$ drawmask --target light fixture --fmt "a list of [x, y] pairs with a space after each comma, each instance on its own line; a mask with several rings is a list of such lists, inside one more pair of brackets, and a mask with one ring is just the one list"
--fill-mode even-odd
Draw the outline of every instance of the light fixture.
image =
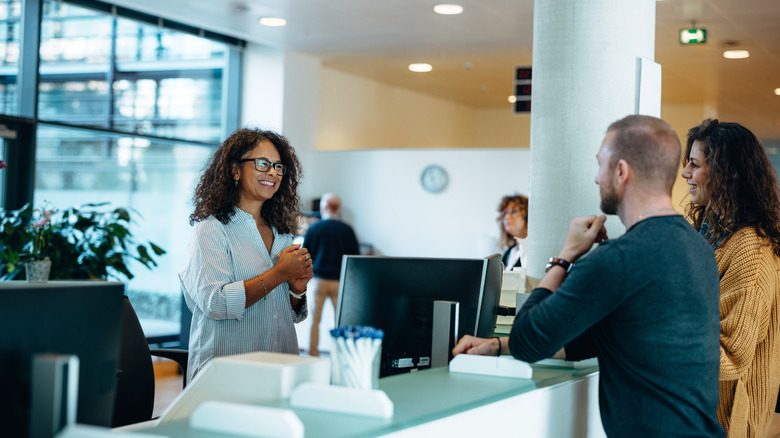
[[414, 63], [409, 65], [409, 70], [413, 72], [429, 72], [432, 70], [432, 66], [430, 64], [424, 63]]
[[749, 51], [745, 50], [727, 50], [723, 52], [723, 57], [729, 59], [741, 59], [748, 58], [750, 55]]
[[286, 20], [282, 18], [274, 17], [262, 17], [259, 21], [260, 24], [265, 26], [272, 27], [281, 27], [286, 25]]
[[774, 91], [775, 94], [780, 96], [780, 88], [776, 88]]
[[517, 97], [513, 95], [509, 95], [511, 96], [508, 96], [507, 101], [510, 103], [516, 103], [517, 99]]
[[443, 15], [455, 15], [463, 13], [463, 7], [459, 5], [455, 4], [439, 4], [434, 6], [434, 12]]

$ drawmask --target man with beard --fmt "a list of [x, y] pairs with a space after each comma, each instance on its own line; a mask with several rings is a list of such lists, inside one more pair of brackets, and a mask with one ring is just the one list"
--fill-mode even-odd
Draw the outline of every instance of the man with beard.
[[[601, 210], [607, 214], [617, 214], [627, 231], [619, 238], [608, 241], [604, 227], [605, 215], [573, 218], [562, 250], [548, 262], [546, 274], [518, 313], [509, 338], [484, 339], [466, 336], [453, 348], [453, 353], [496, 355], [509, 352], [517, 359], [532, 362], [558, 354], [574, 361], [597, 356], [600, 368], [599, 401], [602, 423], [609, 437], [710, 437], [725, 436], [716, 418], [719, 362], [719, 279], [713, 251], [684, 218], [672, 209], [671, 192], [680, 162], [681, 148], [676, 132], [666, 123], [654, 117], [633, 115], [611, 123], [596, 158], [600, 167], [594, 181], [600, 188]], [[598, 247], [582, 258], [598, 242]]]

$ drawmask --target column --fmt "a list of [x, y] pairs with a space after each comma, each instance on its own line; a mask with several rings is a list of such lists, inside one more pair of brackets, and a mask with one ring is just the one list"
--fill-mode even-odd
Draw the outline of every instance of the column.
[[[598, 166], [595, 158], [608, 125], [618, 119], [638, 111], [638, 58], [654, 59], [656, 0], [536, 0], [534, 5], [533, 88], [531, 119], [531, 159], [529, 223], [529, 276], [542, 278], [547, 258], [557, 255], [564, 242], [570, 220], [576, 216], [599, 214], [600, 196], [594, 179]], [[607, 221], [607, 229], [611, 238], [617, 237], [625, 231], [617, 216], [610, 216]], [[658, 97], [661, 91], [659, 83], [657, 87]]]

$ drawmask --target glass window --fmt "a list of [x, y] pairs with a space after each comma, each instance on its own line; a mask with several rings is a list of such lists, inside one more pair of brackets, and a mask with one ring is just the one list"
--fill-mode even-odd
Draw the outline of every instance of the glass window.
[[17, 115], [19, 112], [17, 90], [18, 65], [20, 45], [20, 28], [21, 4], [19, 0], [0, 0], [0, 113]]
[[[46, 1], [44, 5], [40, 53], [41, 58], [38, 115], [40, 119], [147, 135], [202, 141], [218, 141], [222, 134], [222, 82], [227, 50], [226, 45], [203, 38], [59, 2]], [[115, 56], [111, 57], [112, 41], [116, 41]]]
[[[58, 208], [105, 202], [137, 212], [133, 233], [138, 242], [153, 242], [167, 251], [164, 256], [155, 258], [160, 265], [150, 271], [138, 262], [129, 269], [136, 276], [127, 283], [127, 291], [140, 318], [163, 319], [178, 322], [181, 296], [177, 276], [186, 259], [191, 230], [189, 223], [194, 187], [203, 166], [223, 134], [223, 79], [226, 63], [237, 51], [220, 42], [118, 16], [101, 11], [105, 3], [95, 2], [96, 9], [88, 9], [89, 0], [81, 1], [76, 5], [60, 1], [44, 0], [42, 10], [38, 96], [38, 123], [36, 143], [35, 205], [49, 203]], [[2, 55], [0, 66], [0, 105], [7, 105], [14, 93], [16, 74], [6, 75], [14, 58]], [[18, 32], [9, 13], [4, 19], [0, 12], [0, 36], [15, 36]], [[18, 35], [15, 44], [2, 39], [0, 50], [18, 50]], [[7, 10], [19, 1], [0, 0]], [[242, 42], [226, 39], [229, 43], [241, 46]]]
[[133, 229], [134, 238], [141, 243], [150, 241], [166, 250], [167, 254], [156, 258], [160, 265], [150, 271], [138, 262], [129, 267], [135, 277], [127, 283], [128, 294], [140, 318], [179, 320], [180, 291], [176, 273], [183, 269], [182, 260], [186, 260], [191, 230], [188, 219], [192, 209], [191, 201], [200, 171], [213, 151], [213, 147], [170, 141], [161, 142], [140, 137], [89, 131], [81, 129], [39, 124], [37, 135], [37, 144], [35, 194], [36, 204], [49, 203], [59, 209], [90, 203], [110, 202], [111, 206], [129, 208], [136, 220]]

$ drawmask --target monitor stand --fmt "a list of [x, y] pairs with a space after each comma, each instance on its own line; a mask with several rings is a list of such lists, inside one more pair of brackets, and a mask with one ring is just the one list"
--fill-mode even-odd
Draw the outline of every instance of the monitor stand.
[[459, 306], [459, 302], [434, 300], [433, 315], [432, 341], [431, 356], [431, 368], [447, 366], [452, 358], [452, 350], [457, 342]]

